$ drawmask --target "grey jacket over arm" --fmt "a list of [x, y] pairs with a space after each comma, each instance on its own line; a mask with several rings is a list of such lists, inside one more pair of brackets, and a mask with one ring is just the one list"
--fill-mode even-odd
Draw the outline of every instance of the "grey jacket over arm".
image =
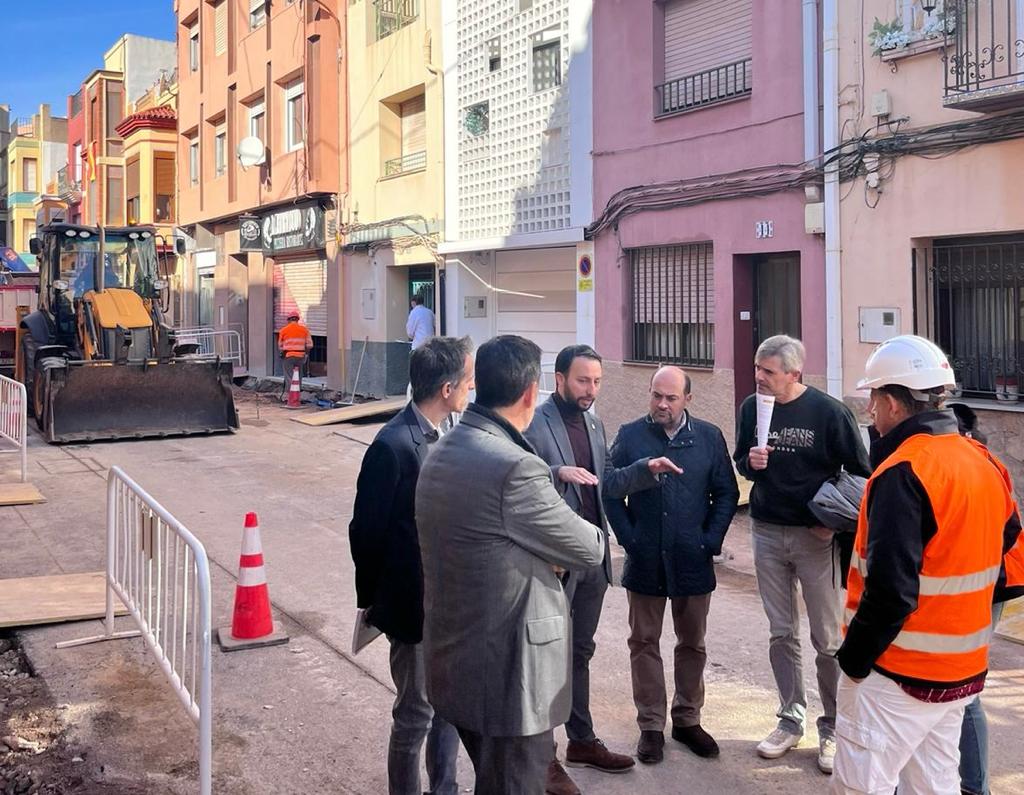
[[566, 595], [553, 567], [583, 568], [600, 564], [605, 553], [602, 532], [575, 514], [551, 485], [549, 465], [535, 455], [525, 439], [493, 412], [471, 405], [458, 426], [437, 443], [421, 472], [416, 495], [416, 513], [423, 564], [425, 607], [424, 642], [428, 696], [437, 713], [454, 725], [489, 736], [529, 736], [566, 722], [570, 708], [570, 625]]

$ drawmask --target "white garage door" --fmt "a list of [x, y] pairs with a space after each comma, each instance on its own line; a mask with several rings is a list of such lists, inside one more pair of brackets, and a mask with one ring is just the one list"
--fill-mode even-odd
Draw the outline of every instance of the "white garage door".
[[536, 342], [543, 351], [543, 363], [553, 363], [555, 356], [563, 347], [576, 343], [576, 247], [497, 252], [496, 287], [536, 294], [544, 297], [537, 298], [497, 293], [497, 333], [524, 336]]

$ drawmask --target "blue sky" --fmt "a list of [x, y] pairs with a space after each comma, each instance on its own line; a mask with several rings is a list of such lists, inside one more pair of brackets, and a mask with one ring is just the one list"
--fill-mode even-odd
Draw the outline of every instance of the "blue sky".
[[73, 93], [89, 73], [102, 66], [102, 55], [122, 34], [131, 33], [170, 40], [174, 39], [175, 21], [172, 0], [18, 0], [1, 0], [0, 27], [3, 54], [0, 58], [0, 102], [11, 106], [12, 117], [31, 116], [40, 103], [49, 102], [54, 115], [66, 115], [66, 95]]

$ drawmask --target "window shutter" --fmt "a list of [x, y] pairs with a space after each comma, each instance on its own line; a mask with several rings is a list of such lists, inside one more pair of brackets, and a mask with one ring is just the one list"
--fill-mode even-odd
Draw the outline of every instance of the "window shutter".
[[750, 58], [752, 50], [752, 0], [670, 0], [664, 6], [665, 66], [664, 82], [693, 75], [710, 69]]
[[158, 196], [174, 196], [175, 168], [175, 160], [171, 157], [161, 157], [159, 156], [154, 159], [154, 178], [155, 194]]
[[137, 158], [126, 162], [126, 195], [129, 199], [140, 196], [140, 162]]
[[226, 52], [227, 46], [227, 4], [226, 0], [221, 0], [214, 6], [214, 54], [218, 56]]
[[401, 104], [402, 150], [402, 156], [424, 152], [426, 148], [425, 96], [421, 95]]

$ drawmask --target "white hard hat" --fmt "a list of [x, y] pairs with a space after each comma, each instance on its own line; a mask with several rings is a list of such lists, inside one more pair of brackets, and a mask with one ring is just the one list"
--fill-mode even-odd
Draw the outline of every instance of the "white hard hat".
[[921, 392], [941, 387], [954, 388], [955, 384], [954, 374], [946, 356], [940, 348], [928, 339], [914, 335], [902, 335], [891, 338], [879, 345], [870, 356], [865, 366], [865, 376], [858, 384], [857, 389], [871, 389], [892, 385], [901, 385], [913, 391]]

